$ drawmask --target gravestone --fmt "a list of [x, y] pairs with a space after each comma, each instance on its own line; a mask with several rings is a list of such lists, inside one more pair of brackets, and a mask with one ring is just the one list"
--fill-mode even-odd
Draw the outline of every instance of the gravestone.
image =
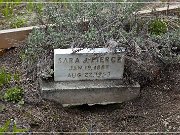
[[61, 49], [55, 49], [54, 54], [54, 80], [57, 81], [62, 81], [81, 80], [89, 80], [110, 79], [121, 79], [123, 78], [124, 64], [124, 53], [121, 53], [121, 50], [116, 50], [116, 53], [112, 53], [108, 51], [110, 50], [106, 48], [97, 48], [95, 49], [84, 49], [80, 51], [75, 54], [73, 54], [72, 49], [65, 49], [67, 50]]
[[54, 80], [42, 80], [41, 89], [42, 89], [41, 93], [43, 98], [56, 101], [60, 103], [64, 106], [73, 105], [90, 104], [88, 105], [99, 104], [120, 103], [134, 98], [139, 95], [140, 87], [138, 83], [131, 85], [123, 85], [124, 59], [124, 54], [125, 52], [123, 48], [116, 49], [112, 51], [111, 49], [107, 48], [88, 48], [84, 49], [77, 48], [73, 49], [54, 49]]

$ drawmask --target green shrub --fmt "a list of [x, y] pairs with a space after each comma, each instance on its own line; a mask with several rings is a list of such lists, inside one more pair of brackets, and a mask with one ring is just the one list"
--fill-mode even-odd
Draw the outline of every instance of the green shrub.
[[19, 17], [16, 18], [11, 20], [13, 21], [10, 22], [10, 27], [13, 28], [18, 28], [23, 27], [26, 23], [28, 21], [23, 18]]
[[4, 85], [8, 83], [9, 83], [10, 79], [11, 81], [12, 75], [10, 73], [6, 72], [7, 71], [3, 68], [1, 68], [0, 71], [0, 86]]
[[[99, 0], [93, 0], [93, 2], [89, 4], [85, 3], [67, 3], [49, 4], [45, 7], [39, 19], [42, 24], [56, 24], [52, 27], [48, 26], [44, 29], [36, 29], [32, 31], [28, 38], [28, 43], [26, 52], [27, 56], [29, 56], [32, 58], [27, 57], [27, 60], [36, 59], [40, 52], [50, 49], [57, 48], [67, 48], [71, 46], [78, 47], [101, 47], [105, 45], [108, 40], [113, 39], [117, 40], [118, 38], [122, 38], [122, 31], [121, 29], [123, 20], [127, 19], [131, 16], [133, 12], [141, 8], [142, 4], [120, 3], [95, 3]], [[69, 1], [67, 0], [58, 0], [61, 1]], [[85, 2], [85, 0], [81, 1]], [[33, 56], [34, 54], [35, 58]]]
[[[11, 3], [5, 3], [5, 5], [2, 9], [1, 7], [1, 11], [3, 15], [3, 16], [7, 18], [12, 16], [13, 15], [13, 11], [14, 5]], [[2, 7], [2, 3], [0, 3], [1, 5]]]
[[4, 16], [4, 17], [9, 18], [7, 17], [12, 17], [14, 13], [14, 11], [13, 11], [17, 5], [18, 5], [23, 1], [21, 0], [11, 0], [13, 1], [7, 0], [0, 0], [0, 7], [1, 9], [0, 10]]
[[160, 19], [154, 19], [156, 20], [152, 20], [149, 25], [149, 30], [151, 34], [156, 35], [160, 35], [166, 33], [168, 29], [167, 24], [166, 22]]
[[13, 80], [17, 82], [20, 80], [20, 76], [17, 72], [13, 74], [12, 73], [8, 73], [5, 69], [4, 67], [2, 68], [0, 68], [0, 86], [2, 86], [9, 83], [12, 79]]
[[[17, 128], [17, 126], [14, 120], [7, 120], [3, 126], [1, 127], [0, 128], [0, 135], [3, 135], [7, 132], [11, 132], [15, 135], [18, 133], [24, 133], [28, 131], [28, 129], [21, 129]], [[13, 124], [12, 131], [9, 131], [12, 125], [10, 124]]]
[[9, 18], [9, 17], [13, 17], [14, 13], [14, 9], [15, 9], [18, 7], [16, 6], [23, 3], [23, 0], [0, 0], [0, 11], [3, 15], [4, 17]]
[[7, 101], [18, 102], [22, 100], [23, 96], [23, 89], [18, 87], [12, 87], [14, 88], [7, 89], [7, 90], [4, 95], [4, 99]]
[[[28, 41], [25, 52], [26, 57], [26, 61], [30, 66], [36, 68], [38, 64], [38, 70], [43, 67], [41, 63], [47, 63], [48, 66], [43, 66], [46, 67], [51, 66], [52, 63], [48, 61], [52, 60], [51, 56], [54, 48], [68, 48], [72, 47], [83, 48], [106, 47], [108, 40], [113, 39], [118, 43], [118, 47], [126, 47], [127, 53], [126, 55], [133, 58], [139, 67], [139, 63], [143, 63], [143, 54], [147, 53], [150, 57], [148, 58], [155, 62], [154, 58], [160, 57], [164, 58], [171, 56], [171, 54], [169, 55], [164, 54], [162, 49], [160, 52], [158, 47], [161, 43], [156, 44], [151, 41], [152, 36], [157, 37], [163, 36], [165, 34], [169, 31], [167, 24], [171, 24], [166, 20], [166, 21], [159, 19], [153, 19], [149, 24], [149, 17], [135, 16], [134, 12], [137, 10], [142, 8], [142, 5], [138, 5], [129, 3], [92, 3], [91, 4], [77, 3], [67, 3], [66, 6], [61, 3], [57, 4], [49, 4], [43, 11], [42, 15], [37, 19], [43, 24], [54, 24], [40, 29], [34, 29], [28, 38]], [[170, 48], [163, 48], [168, 49], [166, 54], [171, 53]], [[179, 43], [178, 38], [174, 38], [177, 45]], [[149, 64], [141, 64], [142, 69], [147, 69], [142, 66]], [[148, 34], [150, 31], [151, 35]], [[179, 37], [178, 35], [175, 37]]]
[[151, 38], [154, 42], [158, 43], [159, 47], [158, 56], [161, 60], [163, 63], [168, 64], [173, 64], [173, 63], [175, 64], [180, 63], [180, 54], [179, 56], [180, 48], [180, 27], [179, 29], [172, 31], [170, 31], [160, 36], [151, 36]]
[[[45, 59], [49, 59], [52, 55], [51, 51], [52, 52], [54, 48], [68, 48], [72, 47], [85, 48], [103, 47], [106, 45], [107, 41], [113, 38], [115, 40], [121, 42], [119, 39], [121, 39], [123, 43], [127, 42], [123, 36], [122, 31], [122, 22], [126, 19], [131, 17], [129, 16], [133, 16], [133, 12], [141, 8], [142, 4], [128, 3], [98, 3], [98, 0], [93, 0], [92, 3], [86, 4], [88, 3], [79, 3], [74, 1], [72, 4], [70, 0], [59, 0], [62, 1], [69, 1], [70, 3], [47, 4], [42, 13], [38, 17], [40, 23], [44, 25], [48, 24], [52, 24], [54, 25], [43, 27], [44, 28], [35, 29], [29, 34], [28, 41], [24, 54], [26, 55], [24, 60], [23, 64], [32, 68], [36, 68], [36, 64], [42, 66], [37, 68], [41, 70], [38, 72], [42, 72], [42, 67], [48, 67], [44, 71], [51, 71], [50, 67], [51, 67], [52, 62], [47, 61], [42, 64], [37, 64], [43, 61], [42, 58], [49, 57]], [[43, 66], [46, 62], [49, 66]], [[78, 2], [87, 2], [85, 0]]]

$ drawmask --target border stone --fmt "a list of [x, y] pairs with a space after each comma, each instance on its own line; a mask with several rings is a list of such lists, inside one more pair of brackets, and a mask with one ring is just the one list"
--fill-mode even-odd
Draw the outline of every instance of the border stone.
[[123, 85], [122, 80], [103, 80], [89, 81], [76, 81], [60, 82], [56, 82], [52, 80], [42, 80], [41, 83], [41, 94], [44, 99], [55, 101], [61, 104], [65, 107], [66, 106], [79, 105], [86, 104], [90, 105], [99, 104], [103, 104], [120, 103], [133, 99], [139, 96], [140, 90], [140, 85], [137, 83], [133, 85]]
[[0, 38], [1, 40], [0, 45], [0, 49], [3, 49], [12, 47], [17, 46], [16, 44], [21, 41], [25, 40], [34, 27], [24, 27], [22, 28], [13, 29], [1, 30], [0, 33]]

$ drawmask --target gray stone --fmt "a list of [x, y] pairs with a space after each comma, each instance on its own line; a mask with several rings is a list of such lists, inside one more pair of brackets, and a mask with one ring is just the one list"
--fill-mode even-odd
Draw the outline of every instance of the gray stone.
[[121, 103], [125, 101], [127, 101], [134, 98], [139, 96], [140, 90], [140, 86], [137, 82], [135, 85], [123, 85], [122, 81], [120, 80], [110, 80], [82, 81], [75, 81], [57, 82], [48, 80], [48, 81], [43, 80], [41, 83], [42, 90], [41, 93], [43, 98], [46, 99], [56, 101], [60, 103], [64, 106], [75, 105], [90, 104], [88, 105], [100, 104]]
[[[124, 66], [124, 48], [112, 50], [107, 48], [95, 48], [93, 49], [89, 48], [81, 49], [77, 48], [75, 49], [55, 49], [54, 52], [54, 80], [56, 81], [60, 81], [81, 80], [95, 80], [116, 79], [121, 79], [123, 78]], [[74, 50], [77, 53], [73, 53]]]
[[99, 104], [122, 103], [122, 102], [130, 100], [138, 96], [140, 92], [140, 87], [138, 83], [131, 85], [123, 84], [122, 77], [123, 79], [124, 65], [124, 49], [122, 48], [118, 49], [114, 48], [96, 48], [92, 49], [88, 48], [84, 49], [74, 48], [76, 49], [54, 49], [54, 80], [41, 80], [41, 90], [42, 98], [59, 102], [64, 106], [79, 105], [86, 104], [90, 105]]

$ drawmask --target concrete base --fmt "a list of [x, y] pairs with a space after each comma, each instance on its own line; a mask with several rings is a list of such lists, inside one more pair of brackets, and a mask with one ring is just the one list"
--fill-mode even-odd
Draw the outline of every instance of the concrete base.
[[56, 82], [48, 80], [47, 81], [43, 80], [41, 83], [41, 90], [42, 98], [59, 102], [60, 103], [64, 106], [78, 105], [87, 104], [89, 105], [100, 104], [121, 103], [130, 100], [138, 96], [140, 92], [140, 86], [138, 83], [134, 85], [123, 85], [122, 81], [120, 80], [108, 80], [82, 81], [78, 81], [60, 82]]

